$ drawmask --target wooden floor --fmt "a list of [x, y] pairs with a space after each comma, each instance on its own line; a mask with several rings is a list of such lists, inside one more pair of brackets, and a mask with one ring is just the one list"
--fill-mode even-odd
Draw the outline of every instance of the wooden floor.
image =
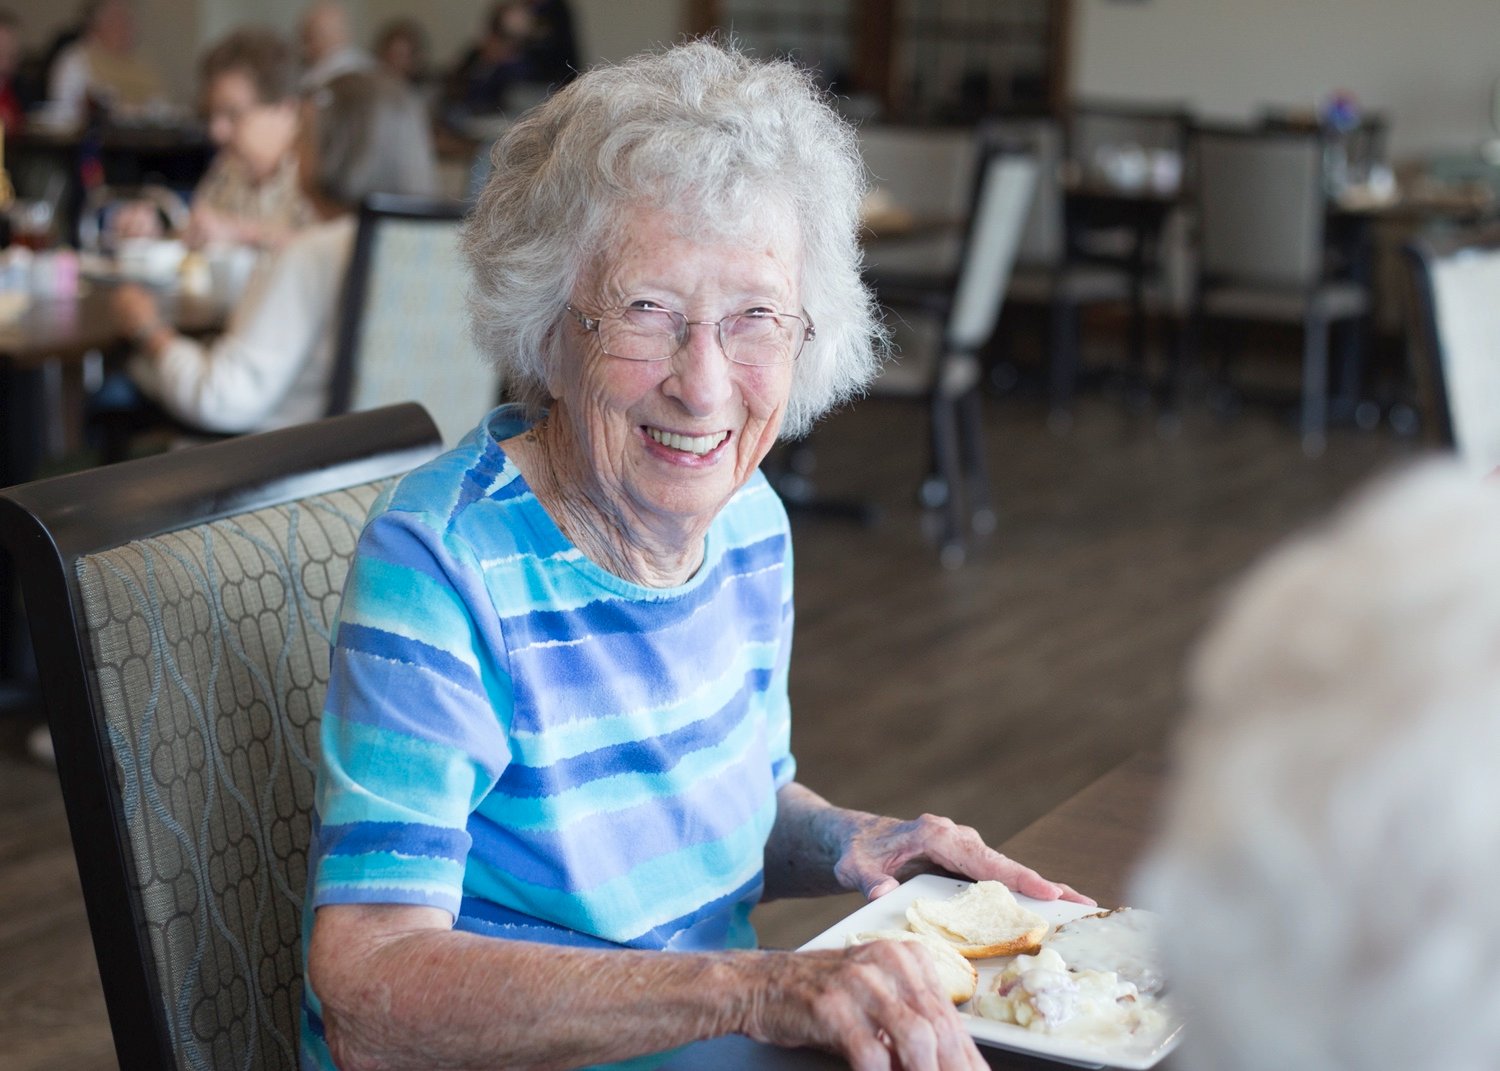
[[[1335, 432], [1322, 459], [1305, 459], [1290, 428], [1267, 414], [1247, 410], [1227, 424], [1191, 414], [1177, 436], [1163, 439], [1149, 413], [1128, 414], [1116, 399], [1089, 399], [1067, 435], [1050, 434], [1037, 404], [1015, 398], [986, 402], [993, 479], [1001, 509], [1000, 526], [960, 571], [943, 571], [922, 532], [912, 494], [923, 463], [921, 412], [893, 402], [868, 402], [827, 422], [815, 437], [822, 492], [863, 497], [881, 507], [883, 519], [871, 528], [811, 516], [796, 519], [798, 635], [792, 678], [795, 742], [802, 780], [840, 803], [907, 816], [926, 811], [951, 814], [999, 841], [1142, 746], [1159, 740], [1174, 722], [1183, 655], [1230, 579], [1274, 540], [1325, 509], [1366, 474], [1412, 455], [1414, 446], [1384, 433]], [[73, 1071], [114, 1065], [61, 803], [53, 773], [24, 758], [22, 724], [5, 721], [0, 732], [0, 1071]], [[855, 905], [845, 896], [834, 901], [774, 903], [757, 912], [764, 942], [781, 947], [798, 945]]]

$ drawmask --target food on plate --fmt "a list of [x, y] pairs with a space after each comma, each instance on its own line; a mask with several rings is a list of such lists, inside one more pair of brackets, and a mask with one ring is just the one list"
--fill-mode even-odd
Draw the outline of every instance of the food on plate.
[[955, 950], [952, 944], [933, 935], [905, 930], [890, 929], [851, 934], [846, 941], [846, 947], [878, 940], [893, 940], [917, 943], [929, 952], [946, 995], [956, 1005], [971, 999], [978, 987], [978, 974], [973, 965]]
[[979, 881], [947, 899], [917, 898], [906, 910], [909, 929], [939, 937], [950, 943], [964, 958], [975, 959], [1035, 952], [1047, 933], [1048, 923], [1041, 916], [1019, 904], [1009, 889], [999, 881]]
[[1123, 981], [1133, 984], [1142, 996], [1155, 996], [1166, 988], [1159, 950], [1160, 917], [1148, 911], [1123, 907], [1086, 916], [1060, 924], [1043, 942], [1043, 947], [1056, 951], [1072, 970], [1112, 971]]
[[1031, 1031], [1106, 1044], [1117, 1044], [1139, 1035], [1157, 1035], [1166, 1024], [1166, 1015], [1155, 1001], [1140, 997], [1134, 985], [1120, 979], [1113, 971], [1070, 970], [1058, 952], [1044, 946], [1036, 955], [1019, 955], [989, 980], [984, 991], [975, 997], [970, 1006], [977, 1016], [1014, 1024]]

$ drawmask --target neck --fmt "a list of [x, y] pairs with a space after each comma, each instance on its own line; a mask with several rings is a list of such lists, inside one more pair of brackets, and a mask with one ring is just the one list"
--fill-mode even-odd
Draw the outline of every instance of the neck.
[[623, 503], [621, 496], [610, 496], [565, 431], [566, 424], [554, 409], [547, 419], [503, 445], [507, 454], [518, 465], [537, 499], [567, 538], [589, 559], [616, 576], [641, 586], [658, 588], [675, 587], [689, 580], [701, 565], [708, 521], [648, 524]]

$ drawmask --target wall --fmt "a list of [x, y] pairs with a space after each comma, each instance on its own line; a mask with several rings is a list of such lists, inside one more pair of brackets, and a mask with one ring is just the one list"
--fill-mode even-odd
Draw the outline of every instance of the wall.
[[1500, 0], [1075, 0], [1073, 81], [1078, 96], [1186, 101], [1205, 115], [1246, 117], [1265, 104], [1312, 107], [1333, 89], [1348, 89], [1368, 108], [1389, 116], [1392, 153], [1466, 150], [1497, 133], [1490, 125], [1490, 104], [1500, 69]]

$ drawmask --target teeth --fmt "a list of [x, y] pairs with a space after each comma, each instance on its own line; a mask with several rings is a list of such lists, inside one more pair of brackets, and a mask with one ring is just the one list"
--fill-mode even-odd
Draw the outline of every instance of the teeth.
[[727, 438], [728, 432], [721, 432], [709, 435], [691, 437], [663, 431], [656, 428], [647, 428], [649, 436], [657, 442], [670, 448], [699, 455], [706, 454], [722, 443]]

